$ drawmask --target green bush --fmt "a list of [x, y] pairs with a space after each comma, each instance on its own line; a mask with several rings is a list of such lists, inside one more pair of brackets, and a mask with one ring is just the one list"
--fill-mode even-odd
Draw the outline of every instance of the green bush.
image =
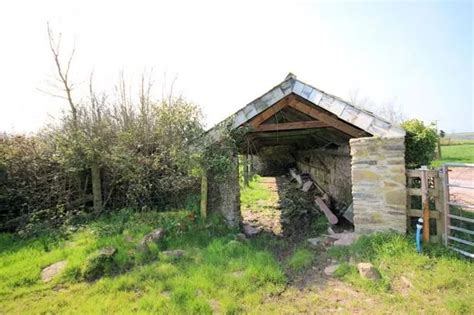
[[433, 124], [425, 125], [422, 121], [415, 119], [409, 120], [402, 123], [402, 127], [406, 130], [407, 134], [406, 139], [406, 151], [405, 155], [406, 161], [407, 168], [417, 168], [423, 165], [430, 165], [431, 161], [435, 158], [435, 151], [439, 136], [435, 127]]
[[0, 231], [21, 231], [25, 235], [34, 235], [49, 228], [54, 230], [65, 222], [73, 220], [76, 215], [86, 215], [91, 212], [93, 197], [91, 163], [98, 163], [100, 171], [101, 194], [105, 210], [131, 208], [142, 210], [157, 208], [165, 210], [187, 206], [197, 207], [198, 201], [195, 196], [199, 189], [199, 180], [193, 172], [194, 165], [190, 156], [192, 139], [201, 134], [203, 130], [200, 109], [182, 98], [166, 100], [149, 101], [145, 104], [122, 104], [116, 99], [97, 108], [86, 105], [78, 107], [77, 120], [72, 124], [70, 115], [66, 114], [60, 122], [40, 133], [29, 136], [0, 135]]

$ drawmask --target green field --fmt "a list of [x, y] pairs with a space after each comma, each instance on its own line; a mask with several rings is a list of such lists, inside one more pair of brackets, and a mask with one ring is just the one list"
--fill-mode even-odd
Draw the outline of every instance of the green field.
[[455, 145], [441, 145], [441, 151], [442, 159], [433, 161], [432, 164], [433, 166], [438, 167], [445, 163], [451, 162], [454, 163], [474, 163], [474, 144], [457, 144]]

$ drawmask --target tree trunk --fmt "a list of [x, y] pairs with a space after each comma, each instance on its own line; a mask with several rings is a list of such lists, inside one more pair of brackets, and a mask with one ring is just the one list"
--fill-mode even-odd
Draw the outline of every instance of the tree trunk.
[[102, 194], [101, 181], [100, 168], [98, 163], [94, 162], [91, 166], [91, 177], [92, 181], [93, 199], [93, 203], [94, 211], [99, 214], [102, 210]]

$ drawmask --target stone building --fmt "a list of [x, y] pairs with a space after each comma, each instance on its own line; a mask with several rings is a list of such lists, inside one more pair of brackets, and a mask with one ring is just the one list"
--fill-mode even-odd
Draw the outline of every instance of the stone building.
[[359, 233], [370, 233], [376, 231], [394, 230], [402, 233], [406, 233], [406, 194], [404, 130], [368, 111], [357, 107], [339, 98], [324, 92], [297, 79], [293, 74], [289, 74], [285, 80], [241, 109], [224, 121], [208, 131], [207, 136], [215, 142], [221, 137], [224, 124], [230, 125], [232, 129], [246, 127], [246, 139], [236, 152], [228, 152], [235, 163], [235, 170], [223, 181], [215, 181], [212, 174], [208, 175], [209, 194], [208, 207], [210, 211], [220, 211], [229, 223], [236, 226], [241, 220], [239, 198], [239, 183], [237, 154], [241, 154], [248, 159], [263, 173], [288, 172], [288, 167], [293, 166], [310, 175], [329, 194], [336, 205], [341, 208], [353, 204], [355, 231]]

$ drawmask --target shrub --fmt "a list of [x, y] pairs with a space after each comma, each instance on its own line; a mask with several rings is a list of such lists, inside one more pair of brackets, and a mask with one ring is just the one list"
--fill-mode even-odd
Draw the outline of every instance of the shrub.
[[35, 135], [27, 136], [0, 135], [0, 231], [22, 230], [26, 236], [50, 228], [54, 229], [66, 221], [73, 221], [76, 214], [87, 215], [92, 207], [91, 160], [99, 163], [103, 203], [106, 210], [130, 207], [136, 209], [145, 210], [154, 208], [167, 209], [188, 206], [197, 207], [196, 194], [199, 190], [199, 180], [193, 172], [194, 166], [190, 158], [190, 141], [202, 133], [201, 114], [199, 108], [181, 98], [163, 101], [148, 101], [144, 104], [122, 104], [118, 101], [95, 108], [86, 105], [78, 107], [75, 127], [71, 127], [71, 118], [67, 115], [55, 126]]
[[422, 121], [415, 119], [409, 120], [402, 123], [402, 127], [406, 130], [407, 134], [406, 139], [406, 151], [405, 155], [406, 159], [406, 164], [408, 168], [417, 168], [423, 165], [429, 165], [435, 157], [435, 151], [439, 136], [435, 127], [433, 124], [425, 125]]

